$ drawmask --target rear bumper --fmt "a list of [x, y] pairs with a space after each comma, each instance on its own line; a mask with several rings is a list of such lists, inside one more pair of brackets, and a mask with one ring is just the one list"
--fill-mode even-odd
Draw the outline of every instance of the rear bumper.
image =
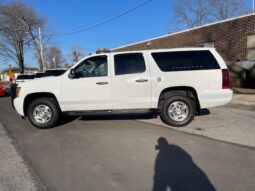
[[23, 103], [24, 99], [23, 101], [23, 98], [19, 97], [16, 97], [14, 100], [14, 107], [18, 114], [22, 116], [24, 116]]
[[225, 105], [231, 101], [233, 96], [233, 91], [229, 89], [221, 89], [223, 90], [211, 91], [208, 92], [200, 94], [199, 97], [201, 109], [203, 108], [207, 108], [219, 106]]

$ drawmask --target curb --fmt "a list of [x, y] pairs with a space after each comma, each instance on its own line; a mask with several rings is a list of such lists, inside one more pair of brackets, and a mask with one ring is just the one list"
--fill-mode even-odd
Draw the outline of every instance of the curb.
[[149, 124], [151, 125], [155, 125], [160, 127], [167, 128], [173, 131], [175, 131], [181, 133], [182, 133], [193, 136], [200, 137], [214, 141], [220, 142], [233, 145], [236, 146], [237, 146], [250, 149], [255, 150], [255, 146], [253, 146], [237, 143], [233, 142], [220, 139], [215, 138], [208, 136], [204, 135], [191, 132], [183, 131], [179, 130], [176, 128], [166, 125], [164, 125], [156, 123], [149, 122], [145, 120], [135, 120], [141, 123]]
[[232, 105], [230, 104], [234, 105], [238, 105], [251, 106], [255, 106], [255, 101], [233, 101], [228, 104]]
[[11, 143], [20, 157], [22, 158], [23, 162], [27, 169], [29, 174], [31, 175], [32, 180], [33, 180], [37, 190], [40, 191], [46, 191], [50, 190], [48, 188], [42, 179], [39, 174], [34, 168], [31, 162], [26, 156], [22, 149], [17, 145], [19, 144], [15, 141], [14, 137], [4, 124], [0, 120], [0, 124], [5, 132], [8, 138], [10, 139]]

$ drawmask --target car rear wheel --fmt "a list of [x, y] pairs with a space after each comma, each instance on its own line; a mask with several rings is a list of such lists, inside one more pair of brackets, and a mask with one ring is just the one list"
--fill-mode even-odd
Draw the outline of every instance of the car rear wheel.
[[28, 107], [27, 114], [29, 120], [32, 124], [34, 126], [41, 129], [45, 129], [53, 127], [57, 124], [58, 120], [59, 120], [60, 112], [59, 108], [56, 102], [53, 98], [38, 98], [30, 103]]
[[188, 125], [194, 118], [196, 105], [194, 101], [189, 97], [184, 95], [175, 95], [173, 96], [165, 99], [161, 108], [160, 109], [160, 116], [162, 120], [162, 121], [171, 126], [180, 127]]

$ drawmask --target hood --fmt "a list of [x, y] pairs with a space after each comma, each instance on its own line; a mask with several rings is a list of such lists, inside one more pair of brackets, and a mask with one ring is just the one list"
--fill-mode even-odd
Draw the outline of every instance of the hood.
[[37, 78], [30, 80], [26, 81], [23, 83], [19, 84], [19, 86], [27, 86], [41, 84], [46, 84], [51, 85], [49, 84], [56, 80], [58, 80], [59, 76], [58, 77], [52, 76], [48, 76], [50, 77]]
[[47, 92], [50, 93], [60, 93], [61, 91], [61, 85], [62, 77], [60, 76], [56, 77], [48, 77], [36, 79], [25, 82], [18, 84], [18, 87], [21, 87], [21, 92], [23, 92], [23, 96], [28, 95], [26, 94]]

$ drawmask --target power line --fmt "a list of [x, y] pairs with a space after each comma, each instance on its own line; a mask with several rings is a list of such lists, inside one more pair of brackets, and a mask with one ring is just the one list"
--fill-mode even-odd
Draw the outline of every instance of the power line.
[[[138, 4], [141, 4], [139, 3], [146, 1], [144, 0], [140, 0], [136, 1], [132, 3], [125, 6], [126, 7], [121, 9], [114, 11], [116, 12], [111, 13], [108, 15], [102, 17], [94, 21], [88, 23], [84, 25], [82, 25], [78, 27], [73, 27], [73, 29], [69, 29], [69, 31], [84, 29], [82, 28], [87, 27], [94, 24], [95, 23], [101, 22], [103, 20], [107, 20], [105, 19], [111, 18], [117, 14], [118, 14], [126, 10], [131, 8], [132, 7], [133, 7]], [[69, 32], [65, 32], [63, 33], [67, 33]]]
[[110, 17], [107, 17], [100, 22], [87, 27], [85, 27], [85, 28], [70, 32], [57, 35], [51, 35], [52, 37], [57, 36], [65, 36], [74, 34], [90, 30], [92, 29], [103, 25], [117, 19], [130, 13], [133, 12], [138, 9], [144, 6], [152, 1], [153, 0], [147, 0], [142, 3], [122, 13], [115, 16], [108, 18]]

